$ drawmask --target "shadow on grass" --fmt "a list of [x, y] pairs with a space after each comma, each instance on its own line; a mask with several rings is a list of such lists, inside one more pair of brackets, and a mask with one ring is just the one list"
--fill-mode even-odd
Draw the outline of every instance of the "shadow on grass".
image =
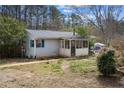
[[124, 87], [124, 85], [120, 83], [121, 77], [118, 75], [109, 76], [107, 77], [102, 75], [98, 75], [97, 79], [100, 84], [105, 87], [111, 87], [109, 88], [113, 87], [117, 88], [122, 87]]

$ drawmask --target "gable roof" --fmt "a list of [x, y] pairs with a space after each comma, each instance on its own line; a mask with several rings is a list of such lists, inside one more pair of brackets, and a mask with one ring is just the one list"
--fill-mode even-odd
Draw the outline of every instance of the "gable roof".
[[39, 39], [37, 38], [46, 39], [56, 39], [65, 38], [69, 38], [73, 37], [73, 32], [67, 32], [57, 31], [43, 30], [31, 30], [27, 29], [28, 35], [33, 39]]

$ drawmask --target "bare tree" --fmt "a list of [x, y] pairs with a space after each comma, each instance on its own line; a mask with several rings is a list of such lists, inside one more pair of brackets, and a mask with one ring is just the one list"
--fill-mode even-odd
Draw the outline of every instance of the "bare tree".
[[[85, 18], [85, 21], [86, 19], [88, 23], [89, 22], [95, 26], [98, 30], [102, 32], [102, 35], [105, 41], [105, 43], [110, 43], [112, 39], [113, 37], [114, 39], [115, 34], [118, 30], [118, 26], [119, 22], [121, 22], [122, 21], [124, 17], [120, 14], [122, 14], [123, 6], [110, 6], [104, 5], [106, 6], [99, 5], [96, 5], [92, 6], [82, 6], [72, 8], [76, 10], [74, 12]], [[86, 12], [84, 13], [83, 11], [85, 10]]]

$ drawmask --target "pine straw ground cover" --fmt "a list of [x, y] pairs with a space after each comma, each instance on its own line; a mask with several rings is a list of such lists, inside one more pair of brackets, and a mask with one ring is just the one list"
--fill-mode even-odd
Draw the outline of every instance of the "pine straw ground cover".
[[1, 68], [0, 71], [0, 87], [51, 87], [57, 87], [55, 88], [62, 87], [124, 87], [123, 81], [123, 77], [122, 79], [114, 77], [106, 77], [100, 76], [98, 71], [97, 70], [96, 63], [95, 59], [86, 59], [68, 60], [61, 59], [56, 62], [54, 62], [48, 63], [50, 62], [44, 63], [30, 64], [21, 66], [17, 66], [5, 68]]

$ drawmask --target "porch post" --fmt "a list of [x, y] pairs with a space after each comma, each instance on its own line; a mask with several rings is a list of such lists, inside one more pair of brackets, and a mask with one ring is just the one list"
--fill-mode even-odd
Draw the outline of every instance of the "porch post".
[[71, 56], [71, 40], [69, 40], [70, 48], [69, 46], [70, 54], [70, 58]]
[[70, 48], [71, 50], [71, 40], [69, 40]]
[[62, 40], [60, 40], [60, 48], [62, 48]]
[[75, 56], [77, 56], [76, 49], [77, 51], [77, 40], [75, 40]]
[[90, 48], [89, 43], [89, 39], [87, 40], [88, 44], [88, 54], [89, 56]]
[[65, 39], [63, 39], [64, 43], [64, 49], [65, 47]]
[[82, 46], [84, 49], [84, 40], [82, 40]]
[[76, 51], [77, 40], [75, 40], [75, 49]]
[[34, 58], [36, 58], [36, 40], [34, 38]]

